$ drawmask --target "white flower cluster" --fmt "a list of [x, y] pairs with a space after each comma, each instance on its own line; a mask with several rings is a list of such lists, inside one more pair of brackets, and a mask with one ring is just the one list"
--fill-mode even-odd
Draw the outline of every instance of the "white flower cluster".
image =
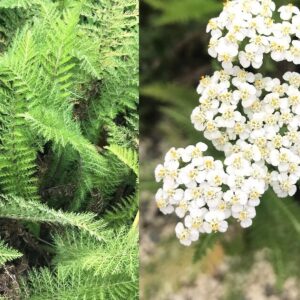
[[[249, 67], [258, 68], [262, 66], [264, 55], [269, 54], [274, 61], [281, 61], [286, 60], [295, 64], [300, 64], [300, 9], [292, 4], [280, 7], [276, 12], [275, 2], [268, 0], [234, 0], [232, 1], [227, 1], [221, 14], [216, 18], [211, 19], [208, 24], [207, 30], [211, 35], [208, 52], [212, 57], [216, 58], [221, 62], [224, 69], [231, 68], [234, 61], [237, 57], [241, 66], [245, 68]], [[274, 14], [279, 14], [280, 22], [276, 23], [273, 18]]]
[[[165, 161], [163, 165], [158, 165], [155, 171], [155, 177], [158, 182], [163, 181], [163, 187], [158, 190], [156, 194], [156, 203], [160, 210], [165, 214], [170, 214], [174, 212], [184, 222], [179, 222], [175, 228], [177, 236], [182, 244], [186, 245], [190, 245], [192, 241], [198, 240], [200, 233], [225, 232], [228, 227], [227, 219], [231, 216], [239, 221], [242, 227], [249, 227], [252, 223], [252, 218], [256, 215], [255, 208], [259, 203], [259, 198], [264, 192], [266, 188], [264, 178], [265, 171], [259, 164], [247, 165], [247, 160], [241, 158], [241, 163], [245, 169], [243, 174], [232, 173], [235, 164], [229, 164], [227, 174], [224, 170], [222, 162], [217, 160], [210, 156], [204, 156], [203, 152], [207, 150], [207, 146], [201, 142], [194, 146], [190, 146], [178, 149], [172, 148], [168, 151], [165, 157]], [[246, 170], [247, 166], [252, 170], [251, 173]]]
[[295, 40], [300, 36], [300, 14], [299, 9], [291, 5], [281, 7], [278, 11], [283, 23], [274, 23], [272, 17], [276, 5], [270, 0], [234, 0], [228, 2], [219, 17], [211, 20], [207, 26], [212, 35], [208, 53], [222, 62], [223, 70], [217, 71], [211, 76], [202, 77], [198, 86], [199, 104], [192, 112], [191, 120], [196, 130], [203, 132], [205, 138], [211, 141], [216, 149], [223, 152], [225, 157], [224, 162], [219, 161], [210, 156], [204, 156], [203, 152], [207, 150], [207, 146], [203, 143], [178, 149], [173, 148], [168, 151], [163, 165], [158, 165], [155, 171], [156, 181], [163, 181], [163, 185], [156, 194], [157, 205], [164, 214], [174, 213], [184, 221], [177, 223], [175, 231], [182, 244], [189, 245], [198, 239], [201, 233], [224, 232], [228, 229], [227, 218], [234, 217], [243, 228], [251, 226], [260, 199], [270, 185], [279, 197], [293, 196], [297, 189], [296, 184], [300, 178], [300, 73], [286, 71], [281, 82], [278, 78], [265, 77], [261, 74], [249, 72], [233, 64], [236, 57], [243, 68], [251, 66], [258, 69], [262, 64], [264, 54], [269, 53], [275, 61], [285, 60], [300, 64], [300, 41]]
[[216, 149], [224, 152], [226, 158], [224, 163], [227, 167], [227, 173], [231, 176], [245, 176], [251, 176], [263, 182], [266, 190], [269, 183], [279, 197], [292, 196], [296, 191], [296, 183], [300, 178], [300, 134], [299, 130], [300, 124], [300, 75], [295, 72], [288, 72], [284, 74], [284, 84], [278, 78], [263, 77], [261, 73], [255, 74], [246, 71], [236, 66], [229, 70], [216, 71], [211, 77], [207, 76], [201, 79], [198, 87], [199, 99], [200, 104], [192, 112], [191, 119], [196, 129], [204, 132], [204, 136], [212, 142]]

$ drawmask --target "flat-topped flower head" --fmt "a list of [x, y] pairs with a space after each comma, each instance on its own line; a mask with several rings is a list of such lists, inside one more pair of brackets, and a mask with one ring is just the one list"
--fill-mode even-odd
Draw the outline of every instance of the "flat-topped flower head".
[[300, 178], [300, 73], [287, 71], [282, 79], [265, 77], [260, 73], [248, 72], [247, 67], [257, 69], [263, 66], [266, 55], [275, 61], [288, 61], [296, 65], [300, 64], [300, 10], [292, 5], [283, 6], [277, 10], [280, 17], [279, 21], [273, 20], [273, 15], [276, 10], [275, 3], [271, 0], [233, 0], [227, 2], [219, 16], [210, 20], [207, 26], [207, 31], [211, 36], [208, 53], [220, 62], [222, 69], [214, 72], [211, 76], [202, 76], [197, 87], [199, 102], [191, 115], [192, 124], [218, 150], [224, 153], [224, 160], [217, 160], [213, 157], [205, 154], [209, 147], [202, 142], [182, 148], [171, 148], [165, 156], [165, 161], [155, 169], [155, 180], [162, 183], [155, 196], [157, 207], [165, 214], [175, 213], [182, 221], [176, 225], [175, 232], [181, 243], [187, 246], [198, 240], [201, 234], [210, 234], [227, 231], [229, 218], [233, 218], [244, 228], [251, 226], [262, 197], [270, 186], [279, 197], [293, 196], [297, 189], [296, 184]]
[[248, 0], [233, 0], [228, 2], [219, 16], [212, 19], [207, 26], [207, 32], [211, 34], [211, 39], [209, 49], [209, 54], [213, 57], [218, 59], [224, 69], [230, 69], [238, 61], [240, 65], [245, 68], [252, 67], [258, 70], [262, 65], [265, 57], [268, 53], [274, 61], [281, 61], [286, 60], [294, 62], [296, 64], [300, 64], [298, 41], [291, 42], [294, 36], [300, 37], [300, 13], [299, 8], [293, 5], [286, 5], [279, 8], [278, 11], [280, 18], [279, 22], [275, 22], [273, 18], [274, 11], [276, 10], [274, 1]]

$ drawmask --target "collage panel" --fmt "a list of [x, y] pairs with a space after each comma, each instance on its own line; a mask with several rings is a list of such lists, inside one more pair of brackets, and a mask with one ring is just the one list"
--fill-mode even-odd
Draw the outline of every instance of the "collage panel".
[[300, 204], [299, 200], [300, 160], [300, 5], [295, 0], [0, 0], [0, 300], [300, 300], [300, 239]]
[[4, 0], [0, 2], [0, 209], [0, 299], [19, 300], [84, 300], [138, 299], [139, 281], [138, 228], [139, 219], [138, 208], [138, 160], [139, 118], [137, 109], [139, 97], [138, 85], [139, 51], [139, 2], [135, 0]]
[[299, 106], [300, 96], [299, 55], [300, 51], [299, 40], [299, 5], [296, 1], [246, 0], [219, 1], [211, 0], [166, 1], [144, 0], [141, 4], [140, 16], [141, 20], [140, 129], [141, 142], [140, 149], [141, 186], [140, 205], [141, 210], [140, 241], [140, 299], [180, 300], [201, 299], [219, 300], [300, 299], [299, 278], [299, 240], [300, 210], [298, 182], [300, 177], [299, 134]]

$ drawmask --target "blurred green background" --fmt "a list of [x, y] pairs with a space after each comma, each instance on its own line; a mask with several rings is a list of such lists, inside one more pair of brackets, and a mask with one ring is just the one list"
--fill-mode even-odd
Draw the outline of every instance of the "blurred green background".
[[[234, 224], [226, 234], [203, 236], [195, 246], [187, 248], [179, 244], [174, 235], [176, 217], [160, 215], [155, 205], [154, 194], [158, 187], [153, 178], [153, 171], [156, 165], [163, 160], [164, 154], [171, 146], [184, 147], [204, 139], [202, 135], [194, 129], [190, 121], [190, 115], [197, 102], [196, 87], [200, 76], [210, 74], [220, 66], [207, 55], [209, 35], [205, 33], [206, 24], [210, 17], [217, 16], [222, 9], [222, 2], [215, 0], [141, 0], [141, 95], [140, 118], [141, 144], [140, 148], [141, 172], [141, 299], [150, 300], [213, 299], [238, 300], [246, 299], [300, 300], [300, 199], [298, 191], [295, 197], [287, 199], [277, 199], [272, 191], [268, 191], [263, 198], [252, 227], [246, 230]], [[276, 77], [288, 70], [297, 70], [294, 66], [283, 63], [277, 64], [266, 60], [262, 72]], [[210, 146], [210, 154], [223, 158]], [[293, 1], [275, 1], [276, 5], [286, 4]]]

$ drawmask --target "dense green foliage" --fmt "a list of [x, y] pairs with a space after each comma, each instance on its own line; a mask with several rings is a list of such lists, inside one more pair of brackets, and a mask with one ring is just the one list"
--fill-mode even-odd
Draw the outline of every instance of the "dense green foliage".
[[[211, 16], [217, 16], [222, 8], [220, 1], [210, 0], [205, 1], [191, 0], [187, 1], [173, 0], [164, 1], [154, 0], [143, 0], [142, 5], [141, 61], [141, 120], [141, 136], [147, 147], [147, 162], [141, 164], [142, 188], [154, 193], [158, 188], [153, 182], [153, 170], [157, 163], [162, 161], [164, 153], [171, 147], [185, 147], [203, 141], [209, 145], [208, 154], [223, 160], [222, 153], [218, 152], [193, 126], [190, 121], [190, 114], [197, 104], [197, 96], [196, 89], [199, 78], [203, 75], [211, 75], [213, 71], [221, 67], [207, 55], [208, 37], [206, 33], [206, 24]], [[263, 249], [268, 249], [268, 257], [276, 272], [279, 287], [289, 276], [300, 276], [299, 270], [300, 232], [300, 214], [299, 191], [293, 198], [285, 199], [280, 199], [270, 190], [263, 198], [252, 227], [246, 230], [241, 230], [238, 225], [230, 232], [224, 235], [202, 236], [199, 241], [194, 247], [195, 261], [205, 258], [210, 249], [217, 243], [221, 243], [226, 255], [231, 256], [238, 261], [236, 267], [241, 272], [247, 272], [251, 266], [255, 253]], [[164, 279], [150, 287], [150, 278], [159, 276], [153, 265], [162, 263], [158, 261], [149, 265], [148, 274], [142, 274], [147, 278], [146, 297], [159, 297], [159, 289], [163, 290]], [[279, 77], [286, 71], [294, 70], [294, 66], [287, 64], [277, 64], [273, 62], [267, 62], [261, 73]], [[278, 6], [290, 3], [298, 3], [294, 1], [279, 0], [275, 1]], [[158, 246], [162, 245], [168, 252], [168, 241], [162, 240]], [[183, 256], [187, 250], [184, 248], [177, 251]], [[229, 285], [229, 289], [234, 290], [241, 287]], [[172, 223], [172, 218], [167, 218], [166, 222]], [[244, 295], [239, 295], [238, 299], [242, 299]], [[155, 237], [156, 242], [160, 237]], [[198, 269], [193, 270], [199, 273]]]
[[[0, 171], [0, 216], [5, 224], [20, 227], [38, 245], [40, 261], [32, 263], [30, 257], [26, 272], [17, 276], [20, 288], [14, 291], [14, 296], [24, 299], [135, 299], [137, 295], [137, 223], [138, 142], [137, 138], [138, 126], [137, 104], [138, 100], [138, 5], [136, 0], [106, 0], [102, 1], [84, 0], [72, 1], [28, 0], [5, 0], [0, 2]], [[0, 242], [0, 264], [11, 263], [17, 264], [26, 259], [31, 247], [24, 241], [19, 244], [13, 242], [15, 238], [3, 228], [0, 233], [4, 240]], [[23, 258], [13, 261], [23, 254]]]

